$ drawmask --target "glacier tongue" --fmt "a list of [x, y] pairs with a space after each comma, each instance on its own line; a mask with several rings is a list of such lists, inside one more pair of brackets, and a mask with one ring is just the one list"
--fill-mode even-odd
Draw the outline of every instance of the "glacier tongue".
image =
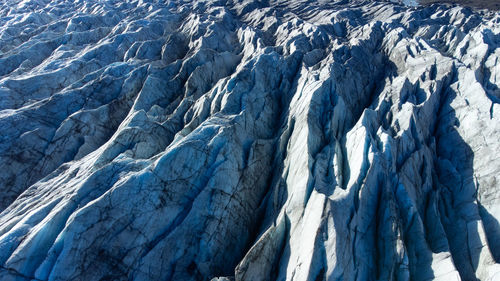
[[8, 0], [0, 3], [0, 212], [0, 280], [210, 280], [500, 280], [500, 140], [500, 14], [453, 6], [409, 7], [389, 1], [192, 1], [66, 1]]

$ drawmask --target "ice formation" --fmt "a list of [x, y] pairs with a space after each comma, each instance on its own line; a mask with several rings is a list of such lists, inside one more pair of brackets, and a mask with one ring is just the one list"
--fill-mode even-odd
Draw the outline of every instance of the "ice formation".
[[0, 280], [275, 280], [500, 280], [500, 63], [500, 13], [453, 6], [435, 5], [412, 8], [392, 1], [281, 1], [277, 0], [181, 1], [2, 0], [0, 8]]

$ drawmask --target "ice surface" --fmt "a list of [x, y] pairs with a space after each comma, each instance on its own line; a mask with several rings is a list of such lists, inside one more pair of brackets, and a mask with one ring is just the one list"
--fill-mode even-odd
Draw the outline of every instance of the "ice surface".
[[447, 6], [408, 7], [399, 1], [245, 1], [69, 1], [9, 0], [0, 2], [0, 274], [0, 280], [211, 280], [498, 280], [500, 276], [500, 156], [500, 66], [500, 14]]

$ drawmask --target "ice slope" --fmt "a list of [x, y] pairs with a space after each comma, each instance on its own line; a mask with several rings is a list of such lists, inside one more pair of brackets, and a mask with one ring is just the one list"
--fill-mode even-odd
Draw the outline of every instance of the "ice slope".
[[3, 0], [0, 6], [0, 210], [0, 280], [208, 280], [212, 278], [253, 280], [500, 280], [500, 107], [500, 13], [445, 6], [408, 7], [393, 2], [343, 0], [337, 1], [93, 1]]

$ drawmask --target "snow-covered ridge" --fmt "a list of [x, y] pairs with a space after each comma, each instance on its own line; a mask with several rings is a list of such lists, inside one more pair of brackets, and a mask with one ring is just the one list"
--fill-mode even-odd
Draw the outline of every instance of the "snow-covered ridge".
[[0, 280], [206, 280], [216, 277], [248, 280], [500, 280], [500, 121], [500, 14], [436, 5], [412, 8], [387, 1], [87, 1], [0, 1], [0, 258]]

